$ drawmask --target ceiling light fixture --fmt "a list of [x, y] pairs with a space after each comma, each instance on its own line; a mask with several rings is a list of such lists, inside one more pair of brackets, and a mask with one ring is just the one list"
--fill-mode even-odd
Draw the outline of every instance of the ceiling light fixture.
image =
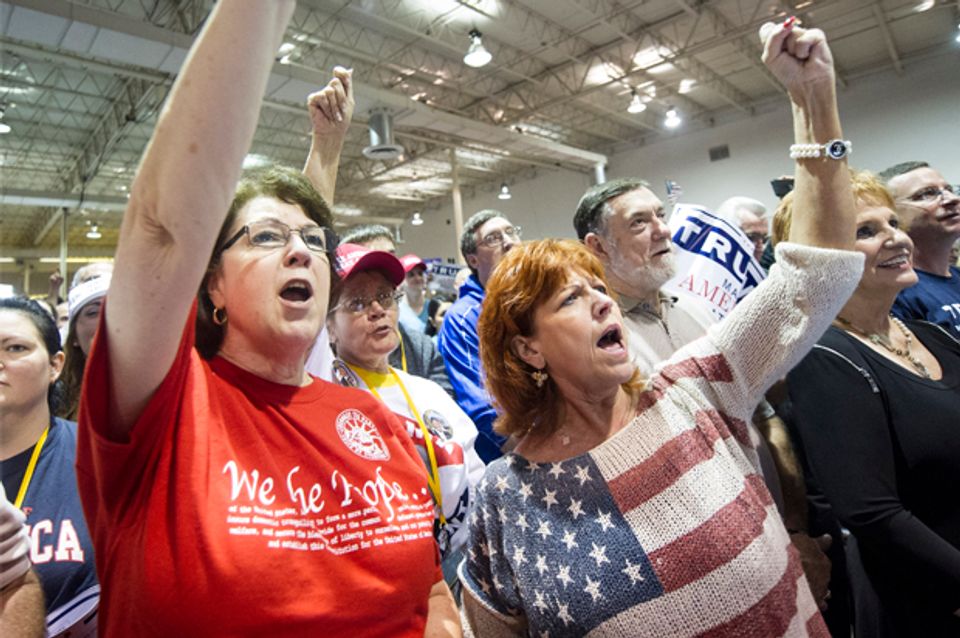
[[628, 113], [635, 114], [641, 113], [646, 110], [646, 106], [640, 98], [640, 97], [635, 90], [630, 91], [632, 95], [632, 99], [630, 103], [627, 108]]
[[411, 224], [415, 226], [423, 225], [424, 221], [419, 212], [415, 212], [411, 220]]
[[498, 195], [498, 199], [503, 200], [508, 200], [512, 198], [512, 195], [509, 188], [508, 184], [505, 182], [503, 182], [500, 187], [500, 190]]
[[492, 55], [484, 46], [482, 42], [482, 33], [474, 27], [468, 34], [471, 40], [471, 43], [466, 54], [464, 55], [463, 62], [467, 65], [476, 68], [482, 67], [489, 63], [492, 59]]
[[696, 84], [696, 80], [689, 78], [685, 78], [680, 81], [678, 89], [678, 94], [685, 94], [690, 92]]
[[913, 7], [913, 11], [918, 13], [927, 11], [933, 8], [936, 4], [936, 0], [922, 0]]
[[295, 44], [288, 42], [284, 42], [279, 46], [277, 61], [281, 64], [287, 65], [291, 63], [294, 55], [298, 49]]
[[11, 127], [3, 121], [3, 117], [7, 108], [7, 104], [3, 103], [0, 103], [0, 134], [6, 134], [11, 132]]
[[86, 234], [86, 238], [94, 240], [102, 238], [102, 234], [100, 233], [97, 225], [93, 225], [90, 230]]
[[664, 121], [664, 125], [668, 128], [676, 128], [682, 123], [682, 119], [679, 114], [676, 108], [669, 106]]

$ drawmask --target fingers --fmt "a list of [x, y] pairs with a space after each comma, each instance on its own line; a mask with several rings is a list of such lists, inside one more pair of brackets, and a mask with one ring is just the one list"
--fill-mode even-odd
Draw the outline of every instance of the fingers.
[[780, 24], [776, 24], [772, 22], [764, 23], [760, 28], [759, 35], [764, 47], [762, 59], [765, 63], [774, 58], [785, 49], [784, 43], [793, 31], [796, 23], [795, 19], [792, 18]]
[[[323, 89], [312, 94], [308, 98], [308, 106], [311, 112], [319, 111], [326, 120], [333, 122], [337, 122], [342, 121], [342, 112], [339, 101], [337, 97], [337, 87], [342, 92], [342, 87], [339, 83], [339, 80], [335, 79]], [[338, 86], [332, 86], [335, 81]]]
[[339, 66], [334, 68], [334, 77], [322, 90], [312, 93], [308, 98], [308, 107], [311, 112], [318, 111], [330, 122], [343, 122], [347, 111], [349, 101], [352, 97], [352, 69], [346, 69]]
[[352, 84], [352, 77], [353, 69], [348, 69], [339, 65], [333, 68], [334, 77], [339, 80], [345, 91], [346, 95], [348, 98], [352, 97], [352, 93], [353, 89]]

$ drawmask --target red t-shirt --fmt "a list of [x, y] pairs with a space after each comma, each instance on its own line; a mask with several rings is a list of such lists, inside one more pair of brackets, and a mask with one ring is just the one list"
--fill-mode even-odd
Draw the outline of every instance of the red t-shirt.
[[132, 429], [127, 443], [106, 438], [110, 381], [107, 332], [101, 329], [90, 355], [82, 394], [77, 462], [80, 493], [94, 544], [101, 589], [99, 628], [104, 636], [266, 635], [423, 636], [430, 587], [442, 578], [432, 533], [433, 504], [417, 452], [394, 415], [363, 391], [339, 387], [315, 378], [308, 387], [295, 387], [270, 383], [220, 358], [205, 362], [193, 348], [194, 332], [191, 316], [173, 366]]

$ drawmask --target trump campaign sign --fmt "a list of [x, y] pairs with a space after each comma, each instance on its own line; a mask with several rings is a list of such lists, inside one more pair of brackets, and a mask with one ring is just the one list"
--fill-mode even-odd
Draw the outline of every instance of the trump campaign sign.
[[687, 204], [677, 204], [668, 222], [676, 251], [676, 275], [665, 285], [664, 289], [694, 296], [705, 302], [718, 320], [726, 316], [735, 305], [765, 278], [766, 273], [753, 256], [753, 246], [739, 228], [699, 206]]

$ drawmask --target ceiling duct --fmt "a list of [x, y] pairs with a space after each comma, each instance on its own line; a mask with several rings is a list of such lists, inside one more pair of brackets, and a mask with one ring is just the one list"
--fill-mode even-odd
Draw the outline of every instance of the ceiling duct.
[[373, 160], [395, 160], [403, 154], [404, 148], [393, 140], [393, 116], [387, 109], [374, 109], [370, 114], [368, 122], [370, 145], [361, 150], [364, 156]]

